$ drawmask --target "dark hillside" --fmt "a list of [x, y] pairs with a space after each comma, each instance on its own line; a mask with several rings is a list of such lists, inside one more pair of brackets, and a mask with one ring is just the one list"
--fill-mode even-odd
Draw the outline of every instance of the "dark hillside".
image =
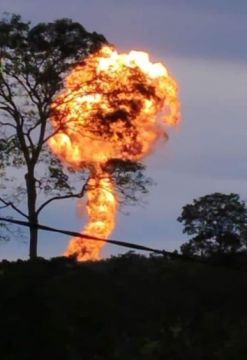
[[1, 319], [0, 358], [4, 360], [64, 359], [72, 360], [82, 359], [91, 360], [95, 359], [138, 360], [154, 359], [237, 360], [246, 359], [247, 345], [247, 272], [203, 264], [178, 261], [168, 261], [161, 257], [148, 258], [131, 254], [100, 262], [78, 264], [72, 260], [58, 258], [48, 261], [41, 259], [34, 262], [18, 261], [14, 263], [3, 261], [0, 265], [0, 303]]

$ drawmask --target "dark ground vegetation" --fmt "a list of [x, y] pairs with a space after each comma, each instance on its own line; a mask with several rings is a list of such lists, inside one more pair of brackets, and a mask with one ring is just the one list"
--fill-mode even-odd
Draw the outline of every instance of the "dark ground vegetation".
[[146, 257], [129, 253], [125, 255], [98, 262], [77, 264], [73, 259], [55, 258], [49, 261], [42, 259], [33, 261], [1, 262], [0, 267], [0, 309], [1, 315], [0, 358], [5, 360], [64, 359], [68, 360], [87, 359], [128, 360], [184, 359], [237, 360], [246, 359], [247, 343], [247, 262], [244, 254], [237, 259], [225, 257], [207, 263], [179, 260], [170, 260], [156, 256]]

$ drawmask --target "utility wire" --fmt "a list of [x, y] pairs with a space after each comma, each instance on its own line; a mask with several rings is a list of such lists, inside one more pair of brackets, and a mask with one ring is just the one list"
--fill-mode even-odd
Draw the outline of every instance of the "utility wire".
[[[0, 221], [2, 221], [19, 225], [27, 227], [31, 227], [40, 229], [41, 230], [47, 231], [64, 234], [65, 235], [69, 235], [73, 237], [77, 237], [85, 239], [92, 241], [99, 241], [109, 243], [118, 246], [126, 247], [132, 249], [151, 252], [158, 254], [165, 255], [176, 255], [173, 253], [171, 253], [164, 250], [156, 249], [137, 244], [133, 243], [115, 240], [109, 239], [105, 239], [87, 235], [76, 232], [69, 230], [59, 229], [44, 225], [38, 224], [32, 224], [29, 222], [12, 219], [8, 218], [0, 217]], [[180, 256], [182, 255], [177, 255]]]
[[[165, 250], [157, 249], [141, 245], [134, 243], [127, 242], [110, 239], [105, 239], [87, 235], [76, 232], [69, 230], [59, 229], [44, 225], [40, 224], [32, 224], [29, 222], [12, 219], [8, 218], [0, 217], [0, 221], [6, 222], [23, 226], [28, 227], [32, 227], [37, 228], [41, 230], [58, 233], [71, 236], [89, 240], [92, 241], [99, 241], [131, 249], [145, 251], [165, 256], [169, 259], [180, 259], [185, 261], [201, 263], [219, 267], [219, 264], [210, 263], [210, 259], [202, 258], [198, 256], [188, 256], [183, 254], [179, 254], [175, 252], [170, 252]], [[243, 271], [243, 269], [234, 268], [231, 270]], [[228, 266], [220, 265], [220, 266], [225, 268]]]

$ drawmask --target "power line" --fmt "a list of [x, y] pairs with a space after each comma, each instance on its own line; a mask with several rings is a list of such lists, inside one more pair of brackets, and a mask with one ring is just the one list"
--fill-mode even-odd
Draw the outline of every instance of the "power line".
[[[145, 251], [157, 254], [162, 255], [170, 259], [180, 259], [184, 261], [194, 262], [199, 263], [205, 264], [209, 264], [212, 266], [222, 267], [226, 268], [227, 266], [217, 264], [210, 261], [210, 259], [202, 258], [198, 256], [189, 256], [181, 254], [174, 252], [170, 252], [165, 250], [157, 249], [145, 246], [139, 244], [122, 241], [115, 240], [111, 239], [105, 239], [87, 235], [88, 234], [83, 234], [69, 230], [59, 229], [44, 225], [40, 224], [32, 224], [29, 222], [12, 219], [8, 218], [0, 217], [0, 221], [6, 222], [23, 226], [28, 227], [32, 227], [37, 228], [41, 230], [58, 233], [71, 236], [89, 240], [92, 241], [98, 241], [107, 243], [131, 249]], [[232, 270], [242, 271], [242, 269], [232, 268]]]
[[1, 217], [0, 216], [0, 221], [2, 221], [27, 227], [31, 227], [40, 229], [41, 230], [53, 232], [71, 236], [73, 237], [77, 237], [85, 239], [92, 241], [97, 241], [104, 242], [118, 246], [144, 251], [152, 252], [157, 254], [166, 255], [176, 255], [176, 254], [163, 250], [157, 249], [152, 248], [137, 244], [128, 242], [115, 240], [111, 239], [105, 239], [87, 235], [76, 232], [69, 230], [59, 229], [44, 225], [40, 224], [32, 224], [29, 222], [23, 221]]

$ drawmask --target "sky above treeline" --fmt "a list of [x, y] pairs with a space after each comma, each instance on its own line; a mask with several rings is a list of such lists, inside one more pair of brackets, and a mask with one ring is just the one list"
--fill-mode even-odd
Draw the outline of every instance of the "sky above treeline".
[[[176, 219], [180, 214], [182, 206], [190, 202], [195, 198], [214, 192], [235, 192], [240, 194], [243, 200], [247, 200], [247, 161], [246, 157], [247, 139], [247, 48], [246, 44], [247, 24], [247, 2], [243, 0], [206, 0], [127, 0], [123, 1], [103, 0], [51, 0], [0, 0], [0, 14], [6, 12], [20, 14], [24, 20], [29, 20], [34, 24], [66, 17], [78, 21], [89, 31], [95, 31], [102, 34], [121, 51], [142, 50], [149, 52], [152, 61], [163, 61], [179, 84], [182, 113], [181, 124], [178, 129], [169, 132], [169, 141], [165, 144], [160, 144], [154, 153], [147, 160], [147, 174], [153, 178], [156, 184], [144, 199], [147, 204], [123, 209], [129, 216], [122, 213], [118, 216], [117, 227], [111, 237], [115, 239], [140, 243], [144, 245], [170, 250], [177, 249], [187, 238], [182, 233], [182, 228]], [[57, 204], [47, 209], [42, 218], [42, 223], [80, 231], [84, 222], [76, 213], [74, 202], [68, 201], [62, 205]], [[68, 238], [41, 232], [38, 255], [48, 257], [61, 255], [66, 246]], [[0, 246], [0, 258], [8, 258], [27, 257], [29, 244], [15, 240]], [[127, 251], [108, 245], [104, 251], [105, 256]]]

